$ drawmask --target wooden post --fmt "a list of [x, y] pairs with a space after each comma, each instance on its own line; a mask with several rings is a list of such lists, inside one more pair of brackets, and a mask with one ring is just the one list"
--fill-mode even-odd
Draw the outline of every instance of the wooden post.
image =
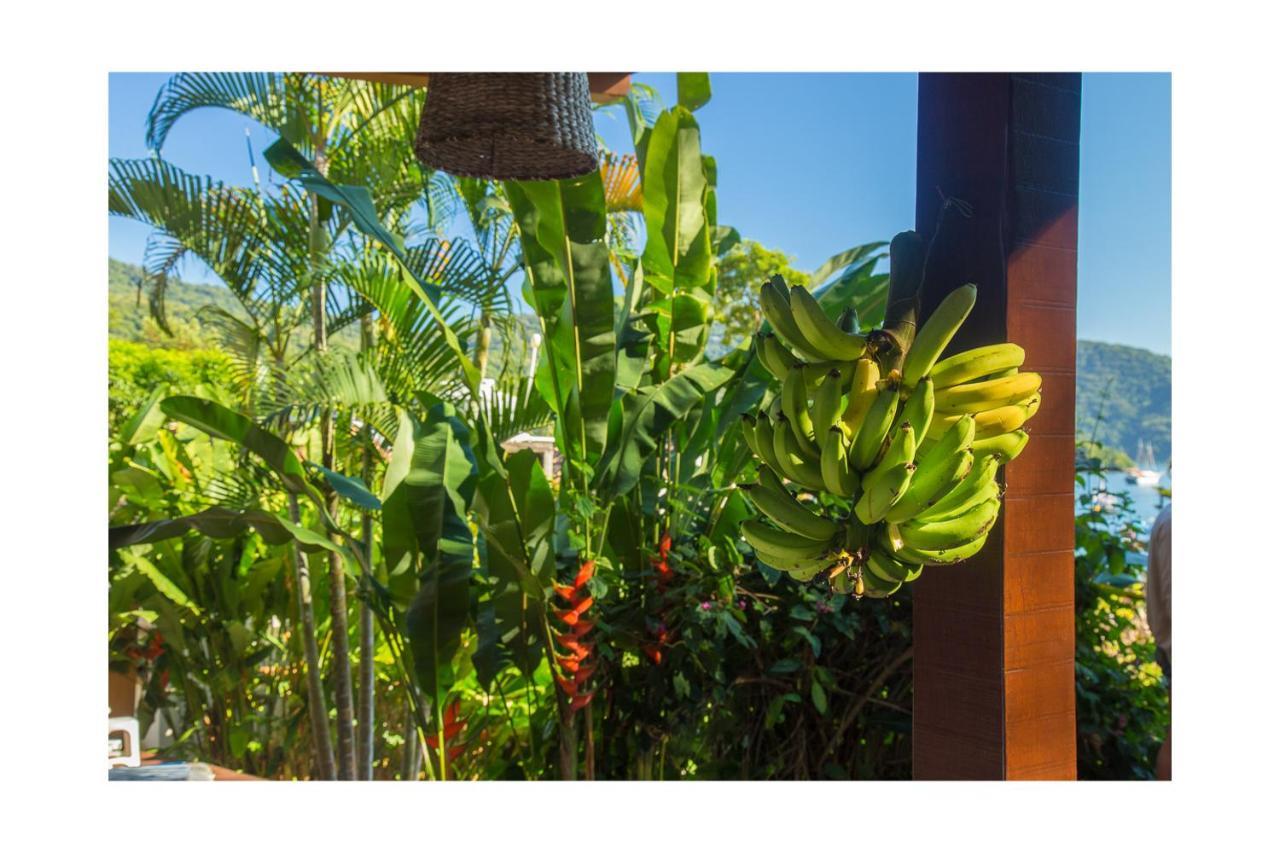
[[971, 216], [949, 207], [921, 292], [923, 317], [953, 288], [969, 281], [979, 286], [977, 305], [948, 352], [1012, 339], [1027, 350], [1025, 369], [1043, 374], [1043, 404], [1028, 428], [1033, 437], [1021, 456], [1005, 469], [1006, 493], [1003, 514], [980, 555], [957, 567], [928, 569], [914, 589], [914, 675], [913, 770], [916, 779], [1074, 779], [1076, 774], [1074, 664], [1074, 432], [1076, 253], [1081, 78], [1079, 74], [920, 74], [916, 228], [927, 241], [935, 235], [944, 194], [971, 205]]

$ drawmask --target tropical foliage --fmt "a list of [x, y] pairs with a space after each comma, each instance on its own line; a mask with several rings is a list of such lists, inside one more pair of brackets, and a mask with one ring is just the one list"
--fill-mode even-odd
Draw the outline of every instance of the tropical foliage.
[[[272, 129], [279, 139], [263, 154], [274, 173], [265, 187], [230, 187], [158, 158], [109, 164], [109, 211], [153, 227], [146, 259], [129, 283], [146, 298], [148, 318], [129, 327], [144, 343], [113, 343], [109, 502], [112, 666], [141, 680], [140, 720], [166, 731], [165, 755], [209, 761], [271, 778], [532, 779], [569, 778], [907, 778], [910, 774], [910, 597], [858, 602], [787, 582], [739, 549], [736, 527], [749, 511], [734, 483], [751, 475], [751, 456], [740, 437], [740, 414], [759, 406], [768, 375], [732, 330], [749, 309], [734, 294], [764, 272], [791, 271], [785, 257], [741, 239], [718, 219], [716, 161], [703, 150], [696, 111], [712, 96], [706, 74], [679, 75], [680, 102], [665, 109], [641, 86], [622, 103], [635, 151], [605, 153], [601, 172], [561, 182], [488, 183], [421, 170], [408, 146], [422, 101], [415, 90], [299, 74], [178, 74], [160, 91], [148, 123], [148, 143], [159, 152], [172, 126], [193, 109], [232, 109]], [[854, 304], [870, 324], [885, 311], [884, 244], [848, 248], [807, 277], [822, 303]], [[195, 310], [175, 274], [185, 257], [198, 259], [219, 281], [221, 298]], [[517, 433], [545, 434], [555, 445], [554, 459], [503, 446]]]

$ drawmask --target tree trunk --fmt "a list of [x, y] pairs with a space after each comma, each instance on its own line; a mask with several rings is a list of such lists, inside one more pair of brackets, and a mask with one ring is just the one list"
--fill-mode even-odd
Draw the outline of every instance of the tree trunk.
[[[337, 758], [339, 779], [355, 780], [354, 702], [351, 677], [348, 612], [345, 574], [341, 556], [329, 551], [330, 608], [333, 649], [333, 678], [337, 716]], [[314, 342], [317, 352], [322, 353], [327, 350], [325, 283], [319, 272], [321, 257], [323, 251], [318, 199], [313, 192], [310, 199], [309, 232], [310, 269], [312, 276], [312, 311]], [[326, 410], [321, 421], [322, 466], [334, 471], [334, 424], [332, 413]], [[317, 131], [315, 139], [315, 167], [322, 176], [328, 172], [323, 129]], [[329, 515], [336, 519], [339, 511], [337, 494], [326, 488]], [[323, 107], [319, 112], [318, 127], [323, 128], [324, 116]]]
[[488, 362], [492, 336], [492, 322], [491, 315], [487, 310], [483, 310], [480, 316], [476, 347], [475, 360], [481, 380], [485, 377]]
[[[320, 673], [319, 654], [314, 625], [314, 617], [308, 566], [296, 542], [292, 548], [295, 587], [299, 617], [298, 629], [302, 637], [306, 667], [308, 709], [316, 755], [316, 776], [323, 780], [335, 780], [333, 747], [328, 726], [327, 711]], [[289, 516], [292, 523], [300, 524], [300, 514], [296, 496], [289, 495]]]
[[419, 733], [411, 703], [406, 700], [406, 721], [404, 731], [404, 749], [401, 773], [402, 779], [408, 781], [417, 781], [421, 768], [422, 751]]
[[[372, 780], [373, 776], [375, 714], [374, 704], [376, 636], [372, 610], [363, 599], [360, 603], [359, 627], [360, 635], [360, 658], [358, 712], [358, 760], [357, 777], [362, 780]], [[362, 514], [362, 539], [364, 543], [366, 567], [372, 567], [373, 551], [373, 521], [370, 513], [366, 512]], [[365, 430], [363, 478], [367, 486], [372, 487], [373, 461], [372, 430], [366, 423]], [[372, 325], [367, 315], [361, 318], [362, 348], [368, 350], [372, 345]], [[368, 569], [364, 568], [366, 586], [369, 580]]]

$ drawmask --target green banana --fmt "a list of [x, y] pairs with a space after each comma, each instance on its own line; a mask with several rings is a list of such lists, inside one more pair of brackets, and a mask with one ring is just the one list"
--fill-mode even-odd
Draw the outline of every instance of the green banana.
[[901, 588], [901, 582], [885, 580], [865, 567], [857, 580], [862, 583], [864, 588], [862, 594], [870, 598], [886, 598]]
[[866, 567], [881, 580], [889, 584], [910, 582], [919, 577], [922, 567], [918, 565], [912, 565], [901, 561], [877, 547], [872, 549], [868, 555]]
[[820, 362], [800, 364], [803, 373], [806, 390], [812, 391], [824, 384], [832, 370], [838, 370], [846, 363], [835, 361], [824, 361]]
[[945, 495], [960, 484], [972, 469], [974, 462], [974, 454], [966, 449], [952, 454], [943, 461], [929, 465], [920, 462], [913, 476], [909, 488], [884, 517], [887, 521], [897, 524], [914, 519], [937, 495]]
[[880, 373], [878, 364], [874, 359], [862, 358], [855, 362], [848, 392], [848, 401], [841, 418], [848, 436], [855, 437], [860, 428], [877, 396]]
[[998, 461], [989, 455], [981, 458], [976, 457], [972, 469], [960, 484], [940, 497], [936, 497], [932, 505], [928, 506], [914, 518], [919, 521], [926, 522], [944, 519], [964, 512], [991, 497], [999, 495], [999, 485], [995, 480], [999, 465]]
[[774, 471], [781, 473], [781, 467], [774, 450], [774, 428], [767, 413], [762, 413], [756, 420], [754, 437], [758, 454], [765, 464]]
[[864, 492], [854, 507], [855, 514], [860, 521], [868, 525], [881, 521], [897, 500], [907, 489], [913, 474], [914, 466], [908, 465], [902, 465], [889, 469], [868, 484], [864, 479]]
[[791, 532], [776, 529], [756, 519], [748, 519], [741, 524], [741, 531], [744, 537], [753, 548], [763, 550], [776, 555], [796, 560], [811, 560], [822, 559], [833, 553], [832, 540], [817, 540]]
[[1026, 403], [1040, 390], [1041, 377], [1038, 373], [1026, 372], [1006, 377], [952, 386], [937, 392], [935, 398], [936, 407], [939, 412], [954, 413], [978, 413], [1003, 406]]
[[757, 354], [765, 367], [778, 381], [784, 381], [794, 359], [786, 350], [783, 345], [774, 334], [768, 334], [757, 332], [756, 337]]
[[920, 328], [905, 358], [902, 369], [902, 381], [909, 388], [913, 388], [932, 368], [976, 303], [977, 289], [974, 284], [966, 284], [954, 290], [946, 296]]
[[827, 360], [826, 356], [809, 347], [793, 320], [789, 302], [789, 295], [779, 275], [761, 287], [759, 296], [761, 309], [777, 335], [796, 357], [804, 361], [815, 362]]
[[783, 416], [775, 425], [773, 432], [773, 449], [781, 470], [781, 474], [807, 488], [820, 490], [824, 488], [820, 465], [820, 454], [814, 449], [810, 449], [807, 442], [802, 443], [796, 437]]
[[815, 438], [814, 425], [808, 410], [807, 394], [802, 371], [799, 367], [794, 367], [788, 373], [782, 385], [781, 393], [783, 410], [797, 438], [803, 441]]
[[957, 547], [987, 533], [997, 520], [1001, 501], [997, 498], [989, 500], [970, 509], [964, 513], [934, 522], [922, 522], [916, 519], [896, 527], [902, 542], [908, 547], [920, 550], [939, 550]]
[[1001, 343], [968, 350], [938, 361], [928, 375], [932, 378], [936, 389], [943, 389], [1013, 369], [1020, 368], [1026, 358], [1023, 348], [1013, 343]]
[[922, 440], [928, 433], [928, 428], [934, 414], [935, 406], [935, 398], [934, 385], [930, 378], [924, 377], [910, 393], [903, 404], [894, 426], [898, 426], [904, 423], [910, 423], [917, 438]]
[[741, 415], [741, 429], [744, 440], [753, 454], [758, 458], [762, 458], [755, 436], [756, 418], [745, 413]]
[[943, 565], [956, 563], [973, 556], [979, 552], [985, 544], [987, 536], [983, 535], [973, 540], [953, 548], [943, 549], [917, 549], [906, 545], [894, 554], [899, 559], [911, 562], [926, 564]]
[[892, 468], [909, 464], [914, 461], [916, 444], [914, 431], [909, 423], [904, 423], [893, 432], [888, 445], [881, 459], [866, 475], [866, 481], [871, 482], [877, 480]]
[[853, 440], [850, 456], [853, 467], [861, 472], [872, 467], [880, 457], [883, 443], [893, 423], [899, 396], [898, 390], [891, 381], [883, 383], [884, 387], [879, 390]]
[[798, 501], [772, 471], [765, 469], [760, 472], [759, 483], [740, 485], [750, 500], [760, 511], [783, 529], [817, 540], [831, 539], [841, 529], [835, 522], [816, 514]]
[[825, 355], [828, 359], [851, 361], [861, 356], [866, 348], [866, 338], [843, 331], [828, 317], [812, 294], [804, 287], [792, 286], [790, 293], [790, 306], [793, 321], [810, 348]]
[[826, 435], [829, 430], [836, 425], [840, 415], [842, 398], [841, 375], [840, 370], [832, 370], [817, 388], [810, 414], [815, 437], [820, 438]]
[[1001, 464], [1006, 464], [1014, 459], [1019, 455], [1029, 439], [1029, 434], [1025, 431], [1020, 429], [1001, 434], [974, 442], [972, 448], [975, 455], [994, 455]]
[[827, 432], [821, 445], [820, 468], [824, 485], [828, 491], [840, 497], [851, 498], [856, 493], [859, 482], [858, 474], [849, 467], [844, 436], [841, 428], [833, 426]]

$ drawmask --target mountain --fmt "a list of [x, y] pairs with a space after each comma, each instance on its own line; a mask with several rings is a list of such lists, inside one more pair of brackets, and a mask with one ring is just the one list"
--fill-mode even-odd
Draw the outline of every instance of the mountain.
[[1080, 340], [1077, 344], [1077, 383], [1076, 424], [1077, 434], [1086, 439], [1092, 438], [1104, 445], [1119, 449], [1136, 458], [1139, 439], [1154, 444], [1156, 463], [1162, 468], [1171, 458], [1171, 358], [1146, 350], [1122, 345]]

